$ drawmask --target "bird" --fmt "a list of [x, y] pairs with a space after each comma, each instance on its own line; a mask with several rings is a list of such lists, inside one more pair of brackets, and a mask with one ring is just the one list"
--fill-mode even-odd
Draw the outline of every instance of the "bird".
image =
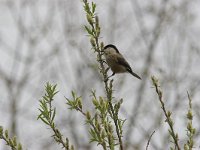
[[113, 76], [118, 73], [124, 73], [128, 72], [129, 73], [138, 79], [142, 80], [141, 79], [141, 77], [132, 71], [132, 69], [129, 64], [125, 59], [121, 53], [119, 51], [116, 46], [112, 44], [110, 44], [106, 45], [103, 49], [103, 53], [105, 57], [106, 62], [109, 67], [109, 69], [110, 67], [113, 73], [112, 75], [107, 78], [109, 78]]

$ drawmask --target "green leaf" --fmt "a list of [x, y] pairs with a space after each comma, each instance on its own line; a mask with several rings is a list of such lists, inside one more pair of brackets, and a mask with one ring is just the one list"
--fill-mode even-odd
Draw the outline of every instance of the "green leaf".
[[93, 1], [92, 3], [92, 13], [94, 13], [96, 9], [96, 5]]
[[44, 119], [45, 118], [40, 117], [40, 118], [45, 124], [50, 125], [49, 122]]
[[73, 91], [71, 92], [74, 99], [75, 101], [76, 95], [74, 91]]
[[91, 29], [85, 25], [86, 26], [84, 26], [89, 35], [93, 35], [92, 29]]
[[51, 124], [54, 120], [56, 112], [56, 108], [54, 108], [51, 120]]

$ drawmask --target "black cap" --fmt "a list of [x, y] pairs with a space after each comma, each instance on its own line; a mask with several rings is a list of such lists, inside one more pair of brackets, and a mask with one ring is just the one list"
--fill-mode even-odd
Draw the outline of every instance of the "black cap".
[[118, 54], [119, 52], [116, 46], [112, 44], [109, 44], [105, 46], [104, 49], [111, 48], [115, 49]]

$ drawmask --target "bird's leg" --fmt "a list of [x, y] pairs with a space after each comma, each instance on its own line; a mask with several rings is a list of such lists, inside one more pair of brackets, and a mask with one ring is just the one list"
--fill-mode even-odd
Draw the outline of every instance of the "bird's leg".
[[108, 63], [104, 60], [106, 59], [104, 59], [100, 61], [104, 62], [103, 63], [107, 64]]
[[115, 75], [115, 73], [113, 71], [112, 75], [109, 76], [108, 78], [109, 78]]
[[111, 77], [115, 75], [115, 73], [113, 71], [112, 75], [108, 76], [106, 80], [104, 81], [106, 81]]
[[106, 64], [108, 63], [104, 60], [101, 61]]
[[97, 61], [107, 64], [108, 63], [104, 60], [106, 59], [100, 59], [102, 60], [98, 59]]

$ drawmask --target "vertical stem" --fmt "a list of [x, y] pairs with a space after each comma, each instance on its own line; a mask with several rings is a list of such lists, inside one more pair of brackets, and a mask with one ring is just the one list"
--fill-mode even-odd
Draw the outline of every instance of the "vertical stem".
[[[87, 17], [89, 23], [92, 29], [90, 35], [94, 38], [94, 42], [92, 45], [95, 50], [96, 53], [97, 51], [97, 55], [98, 61], [100, 65], [100, 73], [102, 74], [104, 82], [104, 84], [109, 105], [109, 109], [110, 109], [109, 113], [114, 122], [115, 126], [115, 130], [116, 130], [119, 143], [120, 147], [120, 150], [123, 150], [123, 144], [120, 133], [119, 128], [118, 121], [118, 117], [113, 107], [112, 100], [112, 83], [113, 81], [111, 79], [108, 86], [107, 74], [107, 72], [104, 66], [102, 56], [103, 55], [102, 51], [102, 47], [99, 46], [99, 40], [100, 28], [99, 26], [98, 17], [96, 16], [94, 11], [91, 11], [88, 3], [87, 0], [83, 0], [83, 1], [85, 5], [85, 9], [88, 16]], [[94, 22], [93, 18], [97, 19]]]
[[[118, 117], [115, 113], [112, 103], [112, 87], [108, 86], [107, 74], [105, 70], [105, 68], [103, 64], [102, 57], [102, 55], [99, 45], [98, 37], [96, 37], [95, 40], [98, 51], [97, 51], [100, 58], [100, 61], [99, 61], [101, 69], [101, 72], [103, 76], [105, 88], [106, 89], [106, 93], [109, 104], [113, 118], [113, 119], [115, 126], [119, 142], [120, 148], [120, 150], [123, 150], [123, 144], [121, 136], [119, 130], [118, 121]], [[111, 80], [110, 83], [112, 82]]]

